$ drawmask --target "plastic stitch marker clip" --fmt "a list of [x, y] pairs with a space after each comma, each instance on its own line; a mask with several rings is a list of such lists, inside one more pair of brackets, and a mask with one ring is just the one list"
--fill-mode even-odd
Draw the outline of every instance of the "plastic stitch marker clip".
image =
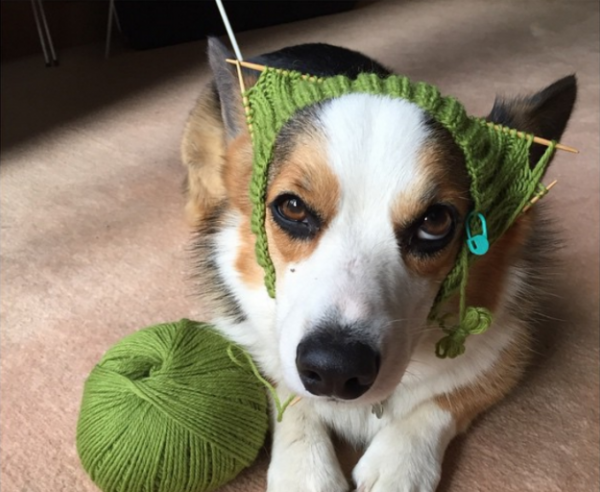
[[479, 256], [486, 254], [489, 249], [489, 242], [487, 234], [487, 224], [483, 215], [477, 212], [477, 216], [481, 222], [482, 228], [482, 233], [477, 235], [473, 236], [470, 227], [470, 222], [475, 212], [471, 212], [467, 217], [466, 222], [467, 246], [472, 253]]

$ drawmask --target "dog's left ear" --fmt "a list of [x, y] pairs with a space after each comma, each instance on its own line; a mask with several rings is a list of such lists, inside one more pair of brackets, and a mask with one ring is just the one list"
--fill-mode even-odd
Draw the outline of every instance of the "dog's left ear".
[[[219, 98], [226, 137], [228, 143], [246, 130], [246, 118], [242, 101], [241, 89], [236, 66], [226, 62], [226, 59], [233, 59], [234, 55], [216, 37], [208, 37], [208, 53], [209, 63], [213, 73], [216, 90]], [[255, 84], [258, 78], [258, 72], [243, 68], [242, 75], [246, 89], [248, 89]]]
[[[497, 98], [487, 120], [518, 130], [534, 134], [536, 136], [551, 140], [559, 140], [564, 132], [572, 112], [575, 103], [577, 92], [577, 81], [575, 75], [570, 75], [557, 81], [534, 95], [509, 99]], [[530, 152], [530, 162], [536, 163], [543, 153], [546, 147], [534, 143]]]

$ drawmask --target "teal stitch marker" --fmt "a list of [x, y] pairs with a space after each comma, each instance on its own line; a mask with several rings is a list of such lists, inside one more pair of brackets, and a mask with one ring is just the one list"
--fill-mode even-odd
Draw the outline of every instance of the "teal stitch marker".
[[470, 227], [470, 222], [475, 212], [471, 212], [467, 217], [465, 225], [467, 236], [467, 244], [470, 251], [474, 254], [480, 256], [486, 254], [489, 249], [489, 242], [487, 232], [487, 224], [484, 216], [480, 213], [476, 213], [482, 225], [482, 233], [473, 236]]

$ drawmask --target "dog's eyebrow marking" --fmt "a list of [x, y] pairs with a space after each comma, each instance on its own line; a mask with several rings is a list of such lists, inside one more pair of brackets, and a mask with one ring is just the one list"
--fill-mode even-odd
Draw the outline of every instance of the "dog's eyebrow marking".
[[[420, 199], [412, 200], [407, 197], [406, 200], [402, 200], [403, 195], [399, 198], [397, 207], [401, 209], [405, 208], [411, 212], [408, 214], [403, 214], [400, 218], [398, 213], [394, 214], [396, 221], [395, 229], [398, 230], [406, 229], [408, 227], [423, 214], [427, 211], [428, 208], [439, 201], [440, 188], [437, 184], [433, 184], [420, 193]], [[410, 203], [403, 203], [404, 201], [408, 202], [410, 199]]]
[[312, 183], [311, 174], [309, 169], [306, 173], [296, 177], [290, 181], [290, 186], [293, 188], [298, 189], [306, 193], [310, 193], [313, 191], [314, 187]]
[[427, 208], [437, 203], [444, 203], [453, 205], [459, 211], [459, 215], [466, 213], [469, 203], [468, 193], [469, 185], [469, 179], [462, 165], [464, 157], [462, 152], [452, 138], [449, 132], [438, 123], [433, 120], [427, 120], [426, 124], [430, 130], [428, 137], [420, 149], [418, 155], [418, 163], [421, 173], [419, 179], [410, 190], [406, 190], [397, 197], [392, 209], [392, 218], [396, 231], [400, 232], [411, 225], [417, 219], [426, 212]]
[[[299, 111], [283, 126], [276, 139], [273, 151], [273, 158], [269, 168], [269, 183], [275, 178], [298, 144], [304, 137], [309, 139], [316, 134], [320, 133], [321, 128], [319, 123], [318, 112], [321, 105], [315, 104]], [[310, 183], [305, 183], [305, 187], [310, 186]]]

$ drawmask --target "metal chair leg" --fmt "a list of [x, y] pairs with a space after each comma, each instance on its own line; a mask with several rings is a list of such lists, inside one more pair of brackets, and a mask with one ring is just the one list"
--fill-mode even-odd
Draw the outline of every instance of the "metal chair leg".
[[114, 15], [114, 19], [119, 33], [122, 33], [122, 31], [119, 16], [115, 5], [113, 9]]
[[41, 17], [50, 51], [52, 57], [52, 61], [54, 65], [58, 65], [58, 59], [54, 47], [51, 34], [48, 25], [42, 0], [37, 0]]
[[39, 38], [45, 61], [46, 66], [48, 67], [51, 65], [46, 46], [46, 43], [44, 37], [44, 33], [43, 33], [39, 15], [37, 9], [36, 0], [31, 0], [31, 3], [35, 21]]
[[109, 58], [111, 42], [112, 34], [112, 28], [113, 18], [115, 17], [114, 0], [109, 0], [108, 20], [107, 23], [107, 33], [105, 51], [105, 58]]

